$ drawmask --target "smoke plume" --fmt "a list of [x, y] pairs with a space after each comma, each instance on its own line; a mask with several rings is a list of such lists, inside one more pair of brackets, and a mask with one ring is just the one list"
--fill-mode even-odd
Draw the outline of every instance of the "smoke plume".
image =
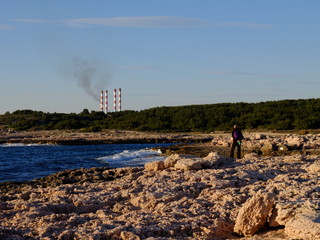
[[107, 84], [107, 80], [109, 76], [100, 69], [102, 69], [101, 64], [98, 63], [98, 61], [92, 60], [86, 60], [79, 57], [74, 57], [72, 60], [72, 72], [79, 86], [84, 89], [87, 94], [97, 101], [99, 101], [99, 95], [101, 90], [105, 89]]

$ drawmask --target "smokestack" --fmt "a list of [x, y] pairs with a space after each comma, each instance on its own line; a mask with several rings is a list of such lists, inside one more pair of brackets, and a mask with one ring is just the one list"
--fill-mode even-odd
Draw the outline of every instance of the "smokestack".
[[116, 112], [117, 108], [116, 103], [117, 99], [116, 101], [116, 89], [114, 89], [114, 112]]
[[105, 111], [107, 115], [108, 112], [108, 90], [106, 90], [105, 93]]
[[[109, 111], [110, 110], [111, 112], [111, 107], [109, 110], [108, 95], [108, 90], [103, 91], [102, 89], [100, 97], [100, 111], [105, 111], [106, 115]], [[117, 94], [117, 89], [114, 89], [113, 94], [114, 112], [120, 112], [122, 107], [121, 104], [121, 88], [119, 88], [118, 91], [118, 97]], [[117, 104], [117, 99], [118, 101], [118, 107]]]
[[103, 111], [103, 96], [104, 98], [103, 94], [104, 95], [103, 92], [104, 91], [101, 91], [100, 100], [100, 111]]
[[120, 113], [121, 109], [121, 88], [119, 88], [118, 91], [118, 110]]

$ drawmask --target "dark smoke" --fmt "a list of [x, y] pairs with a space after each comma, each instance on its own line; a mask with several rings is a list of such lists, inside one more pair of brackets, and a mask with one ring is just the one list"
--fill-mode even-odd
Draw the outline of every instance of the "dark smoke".
[[99, 101], [100, 91], [106, 88], [108, 76], [101, 70], [101, 66], [97, 61], [93, 60], [86, 60], [79, 57], [73, 57], [72, 62], [73, 74], [76, 79], [79, 86], [84, 89], [87, 94], [88, 94], [96, 100]]

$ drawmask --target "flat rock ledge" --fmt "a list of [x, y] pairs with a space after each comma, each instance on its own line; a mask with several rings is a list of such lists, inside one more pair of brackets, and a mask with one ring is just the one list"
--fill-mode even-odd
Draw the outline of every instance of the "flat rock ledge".
[[320, 239], [320, 155], [264, 156], [249, 154], [238, 160], [223, 157], [214, 151], [204, 157], [182, 154], [172, 154], [163, 161], [147, 163], [145, 167], [137, 168], [70, 170], [30, 182], [20, 183], [4, 183], [0, 185], [0, 239], [120, 239], [124, 240], [145, 239], [153, 240], [176, 239]]
[[55, 130], [48, 131], [33, 131], [11, 132], [0, 132], [0, 144], [24, 143], [25, 144], [45, 144], [68, 145], [81, 145], [104, 144], [134, 143], [190, 143], [203, 142], [212, 140], [212, 134], [196, 133], [166, 133], [146, 132], [130, 131], [108, 130], [101, 132], [92, 133], [86, 132], [65, 131]]

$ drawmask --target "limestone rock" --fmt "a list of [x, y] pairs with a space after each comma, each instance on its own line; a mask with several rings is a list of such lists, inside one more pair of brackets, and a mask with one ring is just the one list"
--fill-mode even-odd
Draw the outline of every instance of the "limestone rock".
[[317, 161], [310, 165], [307, 169], [307, 171], [311, 173], [320, 172], [320, 160]]
[[259, 193], [251, 198], [252, 199], [247, 200], [240, 210], [237, 217], [235, 226], [234, 231], [239, 234], [246, 236], [251, 236], [257, 232], [264, 227], [267, 221], [268, 216], [270, 215], [275, 203], [275, 195], [270, 193]]
[[266, 135], [260, 133], [256, 133], [253, 137], [254, 140], [259, 140], [268, 138], [266, 136]]
[[292, 148], [299, 149], [303, 146], [303, 142], [306, 140], [305, 137], [301, 136], [290, 136], [292, 135], [288, 136], [285, 140], [286, 144]]
[[285, 228], [285, 233], [290, 237], [296, 239], [316, 240], [320, 240], [320, 212], [312, 212], [314, 213], [302, 214], [298, 214], [293, 218], [286, 223]]
[[194, 155], [193, 155], [173, 154], [171, 155], [165, 159], [164, 164], [166, 169], [167, 168], [174, 167], [177, 162], [182, 159], [193, 158], [198, 157]]
[[217, 145], [218, 145], [222, 147], [229, 147], [230, 146], [230, 142], [229, 141], [225, 141], [221, 139], [222, 140], [218, 140]]
[[266, 141], [262, 147], [261, 148], [262, 153], [264, 154], [268, 154], [275, 150], [275, 145], [269, 141]]
[[185, 159], [182, 159], [178, 160], [176, 164], [174, 166], [175, 169], [188, 170], [199, 170], [204, 168], [208, 168], [208, 166], [212, 166], [209, 161], [199, 158], [189, 158]]
[[153, 161], [155, 162], [150, 162], [145, 164], [145, 170], [148, 171], [157, 171], [165, 169], [165, 166], [164, 161]]
[[242, 143], [242, 147], [245, 148], [247, 148], [251, 150], [260, 150], [262, 146], [262, 144], [258, 142], [254, 141], [243, 141]]
[[[211, 163], [212, 166], [217, 166], [219, 163], [221, 158], [218, 154], [217, 152], [210, 152], [207, 156], [202, 159], [206, 160]], [[209, 168], [210, 163], [208, 166]]]
[[301, 203], [299, 202], [293, 201], [290, 201], [286, 202], [282, 202], [276, 203], [275, 207], [272, 212], [272, 214], [269, 220], [269, 226], [274, 227], [283, 226], [287, 225], [285, 224], [294, 217], [297, 211], [298, 210], [296, 209], [301, 207]]
[[131, 232], [126, 231], [122, 231], [120, 234], [121, 239], [124, 240], [138, 240], [142, 239], [140, 237], [136, 235]]

